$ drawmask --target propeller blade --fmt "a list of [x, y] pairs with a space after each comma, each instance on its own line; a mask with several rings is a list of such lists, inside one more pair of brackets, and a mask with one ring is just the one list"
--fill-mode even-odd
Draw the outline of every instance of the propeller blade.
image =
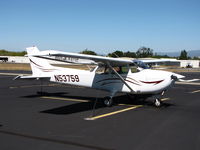
[[199, 81], [200, 79], [195, 79], [187, 80], [179, 79], [180, 82], [190, 82]]

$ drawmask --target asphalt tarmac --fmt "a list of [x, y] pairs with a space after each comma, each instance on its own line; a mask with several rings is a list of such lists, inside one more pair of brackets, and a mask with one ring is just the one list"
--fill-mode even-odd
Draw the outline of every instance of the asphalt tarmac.
[[[115, 99], [115, 105], [109, 108], [102, 106], [102, 98], [109, 93], [87, 88], [60, 85], [47, 82], [43, 82], [41, 87], [41, 82], [37, 81], [12, 81], [14, 75], [6, 73], [0, 75], [0, 149], [3, 150], [77, 150], [110, 150], [114, 149], [119, 150], [175, 150], [179, 149], [184, 150], [200, 150], [200, 85], [193, 85], [177, 84], [164, 95], [163, 100], [164, 105], [160, 108], [154, 108], [152, 97], [146, 101], [138, 101], [119, 93]], [[199, 77], [199, 73], [183, 73], [190, 79]], [[97, 104], [94, 111], [92, 111], [93, 105], [97, 98]], [[42, 88], [43, 96], [40, 92]]]

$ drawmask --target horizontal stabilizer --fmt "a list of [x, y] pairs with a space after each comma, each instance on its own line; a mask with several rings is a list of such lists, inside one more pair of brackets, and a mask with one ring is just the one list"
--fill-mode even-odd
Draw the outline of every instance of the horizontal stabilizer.
[[41, 77], [37, 76], [39, 77], [35, 76], [19, 76], [21, 75], [17, 76], [14, 78], [12, 79], [15, 80], [26, 80], [24, 79], [31, 80], [35, 80], [46, 79], [50, 79], [50, 77], [43, 77], [39, 76]]

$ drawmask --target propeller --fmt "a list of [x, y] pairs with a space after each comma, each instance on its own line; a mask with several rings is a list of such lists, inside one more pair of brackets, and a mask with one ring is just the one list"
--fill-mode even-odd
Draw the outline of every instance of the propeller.
[[195, 79], [187, 80], [179, 79], [180, 82], [192, 82], [199, 81], [200, 79]]
[[192, 82], [199, 81], [200, 79], [194, 79], [186, 80], [182, 79], [182, 78], [186, 77], [179, 74], [175, 74], [175, 73], [171, 75], [171, 79], [176, 80], [174, 81], [187, 82]]

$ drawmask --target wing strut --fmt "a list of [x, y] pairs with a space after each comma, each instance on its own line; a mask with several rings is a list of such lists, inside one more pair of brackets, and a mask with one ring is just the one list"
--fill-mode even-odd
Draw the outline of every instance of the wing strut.
[[107, 62], [108, 67], [116, 74], [119, 78], [131, 91], [131, 92], [135, 92], [126, 82], [120, 74], [111, 66], [109, 62]]

